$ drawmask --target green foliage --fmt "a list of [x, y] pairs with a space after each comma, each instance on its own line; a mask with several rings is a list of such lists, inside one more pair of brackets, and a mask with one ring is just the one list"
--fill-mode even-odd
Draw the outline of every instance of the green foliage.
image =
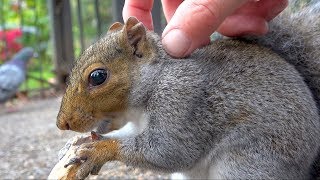
[[[106, 32], [108, 28], [112, 22], [112, 0], [98, 0], [98, 11], [101, 21], [101, 34], [99, 34], [98, 23], [96, 13], [95, 4], [95, 0], [80, 0], [81, 13], [80, 18], [82, 19], [83, 29], [83, 35], [84, 49], [90, 45]], [[81, 49], [81, 42], [80, 25], [78, 13], [78, 0], [72, 0], [71, 2], [73, 30], [73, 34], [75, 53], [75, 57], [78, 57], [83, 49]]]
[[[24, 32], [23, 37], [19, 40], [24, 46], [28, 46], [33, 47], [41, 57], [46, 56], [46, 51], [48, 46], [49, 36], [49, 25], [48, 27], [49, 21], [48, 12], [47, 8], [46, 1], [40, 0], [27, 0], [21, 1], [19, 10], [19, 1], [15, 0], [1, 0], [0, 6], [2, 7], [1, 11], [2, 17], [1, 24], [2, 28], [10, 29], [17, 28], [22, 28]], [[48, 56], [43, 59], [50, 59]]]
[[[54, 76], [53, 71], [53, 64], [52, 60], [53, 54], [52, 45], [50, 42], [50, 20], [48, 12], [47, 1], [43, 0], [0, 0], [0, 29], [7, 29], [5, 30], [21, 28], [23, 29], [23, 37], [16, 40], [25, 47], [27, 46], [35, 48], [36, 53], [36, 57], [32, 59], [28, 67], [28, 75], [29, 77], [20, 90], [30, 90], [49, 87], [49, 83], [42, 83], [51, 80]], [[82, 50], [86, 48], [107, 31], [108, 28], [112, 22], [112, 15], [111, 10], [112, 0], [98, 0], [98, 12], [101, 20], [100, 31], [98, 27], [97, 15], [94, 0], [79, 0], [81, 8], [82, 29], [84, 46], [81, 48], [81, 42], [78, 12], [78, 0], [71, 0], [72, 23], [72, 27], [74, 43], [75, 57], [79, 56]]]
[[[52, 50], [48, 48], [49, 46], [50, 32], [49, 19], [47, 5], [45, 0], [0, 0], [0, 13], [2, 16], [0, 19], [0, 25], [1, 29], [6, 30], [21, 28], [23, 32], [22, 37], [17, 40], [24, 47], [30, 47], [34, 48], [36, 57], [32, 59], [28, 67], [28, 74], [32, 74], [32, 76], [43, 80], [43, 82], [47, 81], [55, 75], [52, 72], [53, 67], [52, 58]], [[35, 89], [44, 88], [44, 86], [48, 86], [48, 84], [44, 83], [43, 84], [35, 83], [36, 80], [29, 78], [27, 80], [21, 88], [21, 89], [26, 90], [31, 90]]]

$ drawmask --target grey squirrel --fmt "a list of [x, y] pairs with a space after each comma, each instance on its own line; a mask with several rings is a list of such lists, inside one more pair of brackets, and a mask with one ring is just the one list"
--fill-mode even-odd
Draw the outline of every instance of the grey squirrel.
[[[124, 25], [117, 23], [113, 24], [105, 36], [87, 49], [76, 62], [57, 118], [57, 125], [60, 129], [82, 132], [88, 132], [97, 126], [107, 117], [115, 130], [91, 142], [82, 144], [69, 164], [75, 165], [77, 178], [84, 178], [90, 174], [97, 174], [103, 164], [109, 161], [121, 161], [129, 165], [170, 173], [180, 172], [187, 178], [234, 179], [304, 179], [318, 176], [316, 160], [320, 147], [319, 91], [320, 85], [320, 2], [295, 14], [284, 14], [270, 22], [270, 32], [265, 36], [218, 40], [203, 48], [196, 50], [191, 56], [184, 59], [173, 59], [163, 49], [158, 36], [154, 33], [146, 30], [142, 23], [132, 16]], [[116, 130], [128, 122], [125, 126], [129, 131]]]

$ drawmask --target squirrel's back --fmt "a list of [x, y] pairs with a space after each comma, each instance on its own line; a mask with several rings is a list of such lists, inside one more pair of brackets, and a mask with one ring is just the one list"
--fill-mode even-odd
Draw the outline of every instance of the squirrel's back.
[[318, 107], [320, 108], [320, 2], [314, 2], [314, 3], [295, 13], [285, 12], [283, 14], [271, 21], [269, 33], [265, 36], [253, 38], [255, 42], [263, 46], [270, 48], [295, 67], [304, 78], [305, 81], [313, 93], [315, 99], [316, 99]]
[[[270, 32], [265, 36], [257, 38], [252, 38], [259, 44], [272, 49], [296, 68], [303, 77], [312, 92], [320, 113], [320, 1], [315, 1], [307, 7], [293, 14], [286, 12], [273, 20], [270, 24]], [[320, 177], [320, 151], [314, 165], [313, 177]]]
[[[273, 175], [286, 174], [287, 178], [307, 177], [306, 173], [315, 158], [319, 144], [319, 131], [320, 125], [317, 107], [310, 90], [296, 69], [271, 50], [252, 43], [240, 40], [219, 40], [206, 47], [198, 50], [186, 60], [171, 60], [165, 61], [160, 73], [156, 76], [152, 94], [149, 100], [147, 109], [155, 109], [164, 114], [171, 114], [175, 117], [174, 122], [169, 122], [165, 127], [169, 129], [175, 129], [169, 125], [173, 123], [178, 127], [185, 127], [179, 124], [182, 119], [186, 127], [192, 127], [190, 134], [197, 134], [189, 138], [196, 144], [207, 145], [202, 147], [196, 146], [188, 147], [194, 157], [200, 157], [204, 154], [208, 154], [216, 161], [215, 154], [225, 155], [231, 159], [222, 162], [228, 162], [225, 166], [249, 166], [253, 163], [262, 167], [268, 159], [269, 166], [264, 167], [264, 172], [273, 171]], [[243, 151], [255, 157], [252, 163], [250, 157], [245, 161], [231, 161], [236, 156], [231, 149], [240, 144]], [[299, 169], [292, 169], [282, 173], [277, 166], [286, 163], [285, 159], [291, 157], [290, 165]], [[183, 132], [174, 131], [175, 136], [183, 138]], [[172, 146], [178, 148], [174, 152], [181, 152], [184, 147]], [[184, 157], [187, 162], [193, 160]], [[303, 149], [296, 149], [296, 147], [306, 147]], [[265, 142], [265, 144], [255, 144], [260, 142]], [[243, 178], [250, 177], [243, 174]], [[220, 144], [216, 148], [215, 144]]]
[[[319, 146], [320, 68], [320, 3], [317, 3], [295, 14], [284, 13], [270, 23], [270, 32], [264, 37], [252, 37], [240, 40], [218, 40], [211, 45], [196, 51], [186, 62], [171, 62], [177, 65], [169, 65], [162, 70], [164, 77], [160, 76], [162, 86], [157, 89], [161, 93], [154, 97], [160, 98], [164, 106], [173, 106], [165, 102], [175, 103], [171, 99], [179, 99], [179, 103], [193, 108], [191, 119], [195, 121], [187, 122], [194, 127], [204, 125], [199, 128], [204, 131], [200, 138], [205, 141], [200, 143], [210, 143], [206, 128], [209, 123], [213, 129], [207, 131], [218, 132], [222, 129], [234, 128], [235, 134], [252, 134], [245, 137], [242, 141], [254, 141], [255, 137], [262, 137], [274, 140], [274, 150], [280, 154], [297, 157], [296, 162], [289, 162], [297, 168], [302, 161], [311, 162], [316, 158], [307, 154], [317, 154]], [[207, 120], [213, 121], [202, 124], [191, 124], [197, 122], [197, 113], [200, 121], [203, 114], [207, 115]], [[286, 142], [296, 147], [306, 147], [297, 151], [283, 146]], [[319, 157], [315, 164], [314, 176], [319, 176]], [[171, 92], [165, 93], [169, 86], [179, 95], [175, 96]], [[241, 142], [243, 137], [232, 137], [236, 139], [228, 139], [228, 143], [235, 140]], [[253, 130], [258, 123], [260, 130], [247, 132], [247, 128]], [[211, 107], [210, 112], [204, 111], [205, 107]], [[282, 157], [273, 155], [269, 160]], [[297, 174], [292, 173], [289, 177], [296, 178]], [[193, 101], [189, 101], [190, 95], [195, 96]], [[221, 151], [232, 148], [226, 145]], [[266, 167], [266, 171], [275, 167]], [[181, 105], [179, 111], [184, 111]], [[248, 119], [253, 119], [249, 122], [244, 122]], [[260, 150], [260, 154], [267, 155]], [[218, 118], [220, 122], [214, 121]], [[311, 159], [301, 159], [307, 157]], [[198, 97], [202, 99], [195, 100]], [[296, 171], [305, 171], [301, 169]]]

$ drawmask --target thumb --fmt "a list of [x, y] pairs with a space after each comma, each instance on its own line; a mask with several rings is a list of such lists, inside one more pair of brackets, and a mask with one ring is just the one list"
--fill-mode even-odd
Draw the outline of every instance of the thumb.
[[162, 41], [164, 48], [171, 56], [178, 57], [184, 57], [188, 55], [193, 51], [201, 46], [209, 43], [209, 37], [219, 26], [226, 17], [231, 14], [239, 7], [248, 1], [246, 0], [189, 0], [187, 1], [183, 1], [177, 9], [164, 31], [162, 35]]

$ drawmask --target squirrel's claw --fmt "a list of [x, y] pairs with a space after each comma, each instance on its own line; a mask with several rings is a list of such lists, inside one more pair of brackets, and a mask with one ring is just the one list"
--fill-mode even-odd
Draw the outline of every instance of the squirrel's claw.
[[86, 178], [89, 174], [96, 175], [97, 175], [101, 168], [107, 161], [114, 160], [116, 159], [119, 151], [119, 142], [116, 140], [106, 139], [102, 136], [101, 135], [94, 132], [93, 131], [91, 136], [92, 142], [88, 143], [84, 143], [82, 144], [76, 149], [75, 154], [75, 158], [70, 159], [68, 163], [64, 166], [67, 167], [70, 165], [75, 165], [76, 167], [76, 173], [77, 179], [82, 179]]
[[[78, 180], [79, 179], [83, 179], [87, 177], [90, 173], [93, 174], [93, 173], [97, 174], [98, 173], [100, 169], [96, 169], [97, 166], [103, 166], [96, 162], [95, 152], [94, 143], [95, 142], [90, 143], [85, 143], [81, 145], [80, 146], [76, 151], [76, 157], [69, 160], [71, 161], [67, 164], [79, 164], [79, 167], [76, 174]], [[92, 137], [91, 137], [94, 142], [96, 140]]]
[[104, 139], [104, 137], [96, 132], [95, 131], [91, 131], [91, 137], [92, 141], [95, 141]]
[[89, 143], [85, 143], [83, 144], [77, 149], [76, 154], [78, 160], [74, 161], [78, 163], [80, 159], [80, 166], [76, 174], [77, 178], [82, 179], [86, 178], [89, 174], [96, 175], [97, 175], [103, 165], [105, 161], [103, 161], [99, 158], [101, 158], [99, 151], [101, 149], [97, 148], [97, 147], [101, 141], [99, 140], [103, 137], [102, 136], [94, 132], [92, 132], [92, 137], [91, 137], [93, 142]]
[[79, 157], [73, 157], [75, 158], [71, 158], [68, 163], [63, 166], [66, 168], [70, 165], [76, 164], [80, 164], [86, 161], [87, 159], [87, 157], [83, 157], [77, 158]]

